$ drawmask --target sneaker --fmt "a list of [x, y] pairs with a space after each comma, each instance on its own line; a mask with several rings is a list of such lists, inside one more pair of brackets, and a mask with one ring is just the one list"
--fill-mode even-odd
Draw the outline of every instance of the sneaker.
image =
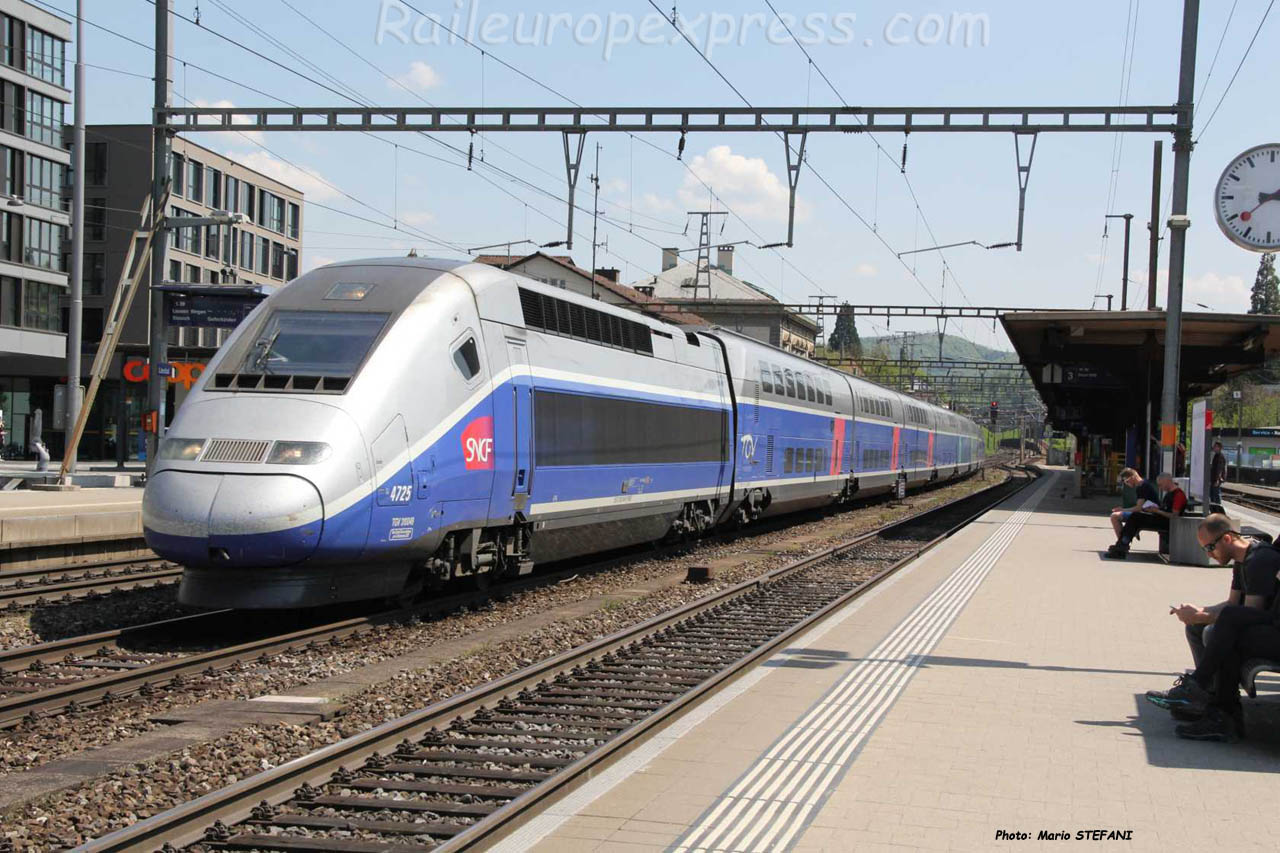
[[1177, 736], [1186, 739], [1235, 743], [1243, 737], [1243, 727], [1235, 716], [1214, 708], [1209, 710], [1199, 721], [1178, 725], [1175, 730]]
[[1111, 559], [1123, 559], [1127, 558], [1128, 548], [1117, 543], [1109, 547], [1105, 553], [1105, 557]]
[[1203, 719], [1205, 713], [1201, 711], [1191, 709], [1179, 706], [1169, 706], [1167, 709], [1175, 721], [1182, 722], [1195, 722]]
[[1212, 697], [1189, 673], [1178, 677], [1173, 687], [1166, 691], [1147, 691], [1146, 698], [1159, 707], [1167, 709], [1177, 707], [1187, 712], [1204, 714], [1205, 709]]

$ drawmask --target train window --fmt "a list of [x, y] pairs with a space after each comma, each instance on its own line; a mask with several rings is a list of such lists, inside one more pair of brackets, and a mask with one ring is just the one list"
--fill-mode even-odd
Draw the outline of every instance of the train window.
[[795, 383], [792, 371], [790, 370], [784, 370], [786, 393], [788, 397], [795, 398], [796, 396]]
[[465, 379], [469, 381], [480, 372], [480, 363], [475, 338], [470, 338], [453, 352], [454, 363]]
[[814, 448], [805, 448], [805, 468], [806, 472], [813, 472], [815, 469], [815, 463]]
[[390, 316], [385, 313], [362, 313], [323, 311], [275, 311], [263, 326], [240, 368], [240, 373], [274, 375], [286, 374], [329, 377], [352, 377], [373, 346]]
[[798, 375], [803, 384], [805, 399], [810, 402], [815, 402], [815, 395], [812, 383], [811, 378], [808, 374], [802, 373]]
[[833, 400], [829, 381], [824, 376], [821, 380], [823, 395], [823, 402], [828, 406], [832, 405]]
[[773, 389], [769, 367], [766, 362], [760, 362], [759, 366], [761, 381], [761, 391], [767, 393], [772, 393]]
[[783, 473], [791, 473], [793, 472], [795, 449], [789, 447], [784, 450], [784, 462]]
[[817, 452], [817, 471], [820, 473], [827, 471], [827, 466], [826, 453], [825, 449], [821, 448]]
[[[534, 400], [534, 432], [536, 465], [548, 467], [604, 465], [720, 462], [728, 455], [725, 443], [728, 432], [727, 412], [722, 409], [707, 409], [538, 390]], [[671, 441], [670, 436], [681, 436], [679, 443]]]

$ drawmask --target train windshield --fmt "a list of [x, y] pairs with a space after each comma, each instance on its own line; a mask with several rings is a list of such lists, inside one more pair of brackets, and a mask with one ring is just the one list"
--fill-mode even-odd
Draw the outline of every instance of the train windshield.
[[271, 315], [251, 347], [241, 368], [242, 373], [326, 376], [353, 376], [383, 329], [390, 315], [383, 313], [332, 312], [324, 311], [277, 311]]

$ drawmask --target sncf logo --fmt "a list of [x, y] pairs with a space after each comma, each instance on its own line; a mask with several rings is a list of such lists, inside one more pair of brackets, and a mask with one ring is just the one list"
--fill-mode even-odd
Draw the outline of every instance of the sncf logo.
[[494, 470], [493, 450], [494, 446], [493, 431], [493, 418], [486, 416], [473, 421], [464, 429], [461, 439], [466, 470]]

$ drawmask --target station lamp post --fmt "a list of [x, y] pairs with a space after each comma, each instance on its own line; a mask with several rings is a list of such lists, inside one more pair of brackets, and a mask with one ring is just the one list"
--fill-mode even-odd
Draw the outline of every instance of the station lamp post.
[[1130, 242], [1131, 226], [1134, 215], [1130, 213], [1116, 215], [1112, 214], [1106, 215], [1105, 219], [1123, 219], [1125, 223], [1124, 240], [1124, 255], [1122, 279], [1121, 311], [1127, 311], [1127, 294], [1129, 281], [1130, 261]]

